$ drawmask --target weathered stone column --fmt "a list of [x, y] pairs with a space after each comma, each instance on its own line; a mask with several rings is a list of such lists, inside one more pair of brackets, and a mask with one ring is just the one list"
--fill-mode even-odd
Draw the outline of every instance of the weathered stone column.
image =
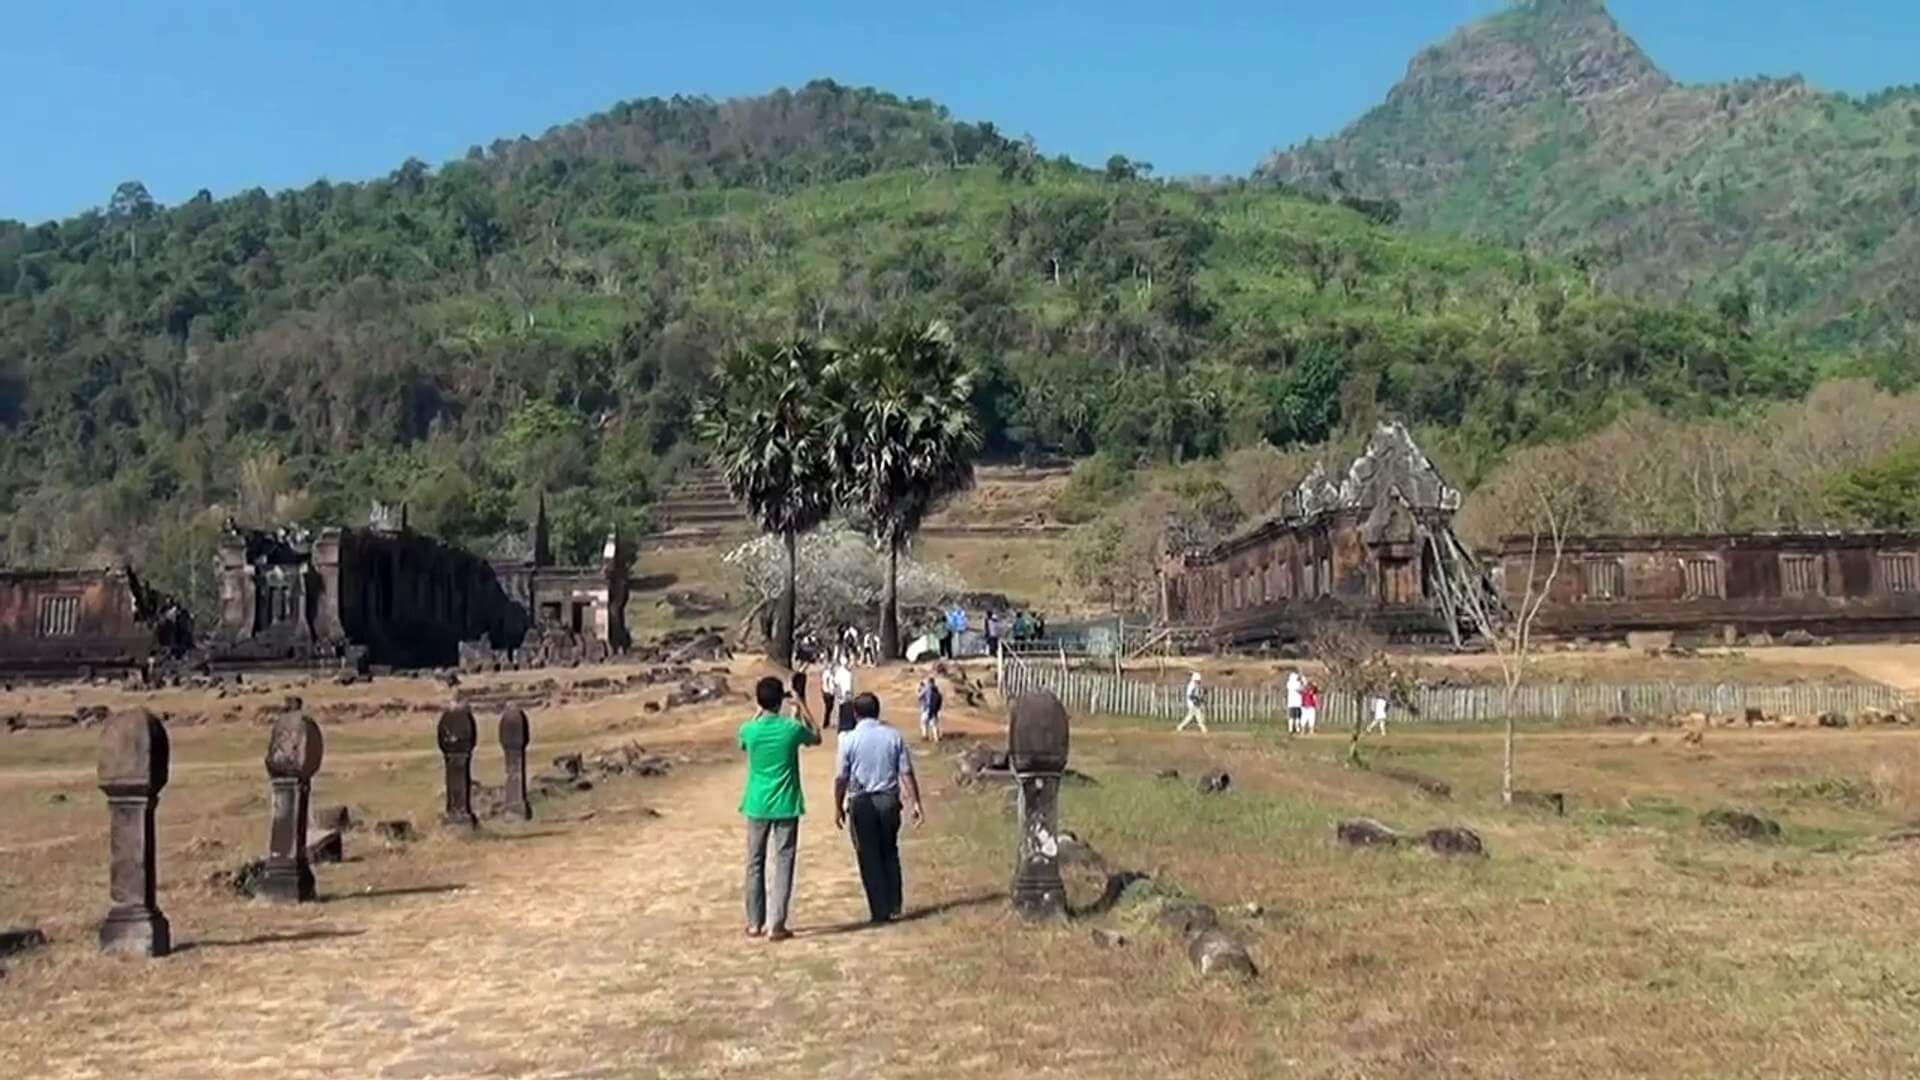
[[270, 781], [272, 815], [268, 853], [264, 866], [259, 895], [278, 902], [306, 902], [315, 899], [315, 881], [307, 849], [311, 779], [317, 772], [323, 758], [323, 738], [319, 726], [308, 716], [288, 714], [280, 716], [272, 726], [265, 762]]
[[442, 820], [443, 824], [470, 828], [477, 827], [478, 822], [471, 805], [471, 756], [477, 740], [476, 725], [470, 709], [465, 706], [458, 706], [444, 711], [438, 725], [438, 743], [444, 759], [446, 782], [446, 802]]
[[167, 955], [171, 950], [170, 925], [157, 906], [157, 872], [155, 842], [155, 817], [158, 795], [168, 781], [170, 746], [164, 724], [143, 709], [111, 716], [103, 729], [98, 756], [98, 784], [109, 800], [110, 909], [98, 932], [101, 951], [118, 955], [156, 957]]
[[519, 707], [510, 707], [502, 713], [499, 724], [499, 737], [505, 760], [505, 775], [503, 795], [504, 815], [524, 821], [532, 820], [532, 813], [527, 791], [526, 750], [530, 743], [530, 728], [527, 714]]
[[1016, 913], [1031, 920], [1066, 915], [1065, 887], [1059, 870], [1058, 801], [1061, 779], [1068, 758], [1069, 728], [1067, 712], [1055, 695], [1043, 691], [1019, 695], [1011, 702], [1009, 733], [1009, 762], [1018, 786], [1018, 829], [1016, 865], [1011, 888], [1012, 906]]

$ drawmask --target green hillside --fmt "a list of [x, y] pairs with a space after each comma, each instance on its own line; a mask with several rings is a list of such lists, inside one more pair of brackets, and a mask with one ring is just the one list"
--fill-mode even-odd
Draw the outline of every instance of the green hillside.
[[688, 415], [715, 356], [751, 335], [840, 332], [870, 318], [943, 316], [981, 369], [979, 406], [997, 454], [1039, 450], [1176, 460], [1259, 442], [1307, 444], [1387, 410], [1415, 422], [1468, 481], [1515, 443], [1585, 431], [1630, 405], [1649, 403], [1678, 415], [1722, 414], [1803, 392], [1832, 361], [1789, 350], [1708, 310], [1635, 302], [1598, 290], [1572, 265], [1394, 228], [1337, 205], [1263, 189], [1193, 190], [1136, 179], [1123, 160], [1098, 173], [1046, 158], [982, 125], [956, 124], [931, 104], [819, 83], [751, 102], [644, 101], [434, 170], [412, 161], [384, 179], [157, 207], [129, 184], [106, 211], [34, 226], [0, 222], [0, 501], [7, 562], [38, 565], [99, 556], [133, 557], [179, 591], [204, 589], [204, 555], [222, 513], [254, 520], [359, 521], [370, 497], [408, 501], [416, 525], [475, 542], [521, 518], [545, 490], [561, 545], [585, 555], [610, 522], [643, 526], [648, 504], [690, 454]]
[[1910, 324], [1920, 317], [1920, 285], [1908, 270], [1920, 254], [1920, 89], [1892, 90], [1862, 101], [1814, 89], [1797, 77], [1705, 85], [1681, 85], [1663, 73], [1615, 23], [1600, 0], [1524, 0], [1420, 53], [1385, 102], [1333, 138], [1296, 147], [1263, 163], [1257, 176], [1305, 191], [1397, 200], [1408, 225], [1578, 258], [1614, 285], [1636, 295], [1680, 298], [1720, 307], [1744, 322], [1809, 334], [1820, 340], [1911, 342]]

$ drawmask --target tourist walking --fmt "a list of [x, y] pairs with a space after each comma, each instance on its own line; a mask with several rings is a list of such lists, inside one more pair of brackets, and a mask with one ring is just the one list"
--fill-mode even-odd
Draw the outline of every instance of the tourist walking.
[[1001, 616], [998, 612], [988, 611], [984, 618], [984, 634], [987, 651], [990, 658], [998, 655], [998, 646], [1001, 630]]
[[1200, 674], [1196, 671], [1190, 673], [1190, 679], [1185, 691], [1186, 715], [1177, 727], [1175, 732], [1184, 731], [1190, 723], [1196, 725], [1201, 734], [1207, 734], [1204, 710], [1205, 693], [1202, 687]]
[[962, 646], [962, 637], [967, 629], [967, 617], [964, 609], [957, 605], [946, 613], [945, 633], [943, 637], [943, 657], [947, 659], [956, 659]]
[[1318, 686], [1308, 681], [1303, 689], [1301, 697], [1301, 728], [1303, 733], [1310, 735], [1315, 733], [1317, 726], [1317, 718], [1320, 701], [1320, 692]]
[[830, 711], [822, 720], [823, 726], [831, 725], [838, 731], [843, 733], [853, 729], [855, 722], [848, 705], [852, 701], [854, 692], [854, 680], [850, 658], [842, 656], [826, 677], [829, 689]]
[[1389, 704], [1388, 699], [1382, 695], [1374, 695], [1371, 700], [1372, 717], [1367, 729], [1368, 733], [1377, 733], [1383, 736], [1387, 734], [1387, 720]]
[[[757, 682], [754, 695], [760, 713], [740, 727], [737, 745], [747, 754], [747, 777], [739, 809], [748, 824], [744, 890], [747, 935], [782, 941], [792, 936], [787, 926], [796, 860], [799, 818], [805, 813], [798, 759], [799, 747], [820, 744], [821, 738], [800, 704], [800, 719], [789, 718], [780, 711], [788, 694], [777, 678], [767, 677]], [[766, 878], [766, 864], [770, 853], [774, 864], [771, 882]]]
[[1303, 694], [1305, 681], [1296, 669], [1288, 673], [1286, 680], [1286, 693], [1289, 734], [1300, 734], [1302, 725]]
[[920, 686], [918, 695], [921, 712], [921, 729], [923, 740], [940, 741], [939, 723], [943, 697], [934, 677], [929, 675]]
[[910, 752], [901, 733], [880, 721], [880, 702], [872, 693], [864, 693], [852, 700], [858, 726], [838, 740], [835, 789], [837, 827], [848, 825], [872, 921], [879, 924], [899, 917], [903, 903], [903, 881], [897, 846], [903, 802], [917, 827], [924, 819], [920, 793], [914, 776]]

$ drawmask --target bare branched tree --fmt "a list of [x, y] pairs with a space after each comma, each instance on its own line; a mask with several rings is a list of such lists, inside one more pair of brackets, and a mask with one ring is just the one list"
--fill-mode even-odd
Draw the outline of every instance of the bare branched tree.
[[1541, 611], [1550, 598], [1560, 572], [1567, 538], [1580, 514], [1582, 503], [1578, 490], [1551, 459], [1543, 458], [1539, 469], [1527, 477], [1527, 507], [1523, 517], [1529, 547], [1517, 583], [1503, 574], [1499, 589], [1482, 580], [1469, 581], [1460, 590], [1455, 603], [1495, 654], [1503, 679], [1504, 728], [1501, 796], [1504, 805], [1512, 805], [1517, 692], [1534, 658], [1534, 627]]
[[1348, 694], [1355, 703], [1346, 760], [1349, 765], [1362, 765], [1360, 742], [1367, 716], [1367, 702], [1376, 697], [1385, 697], [1399, 708], [1411, 705], [1413, 682], [1409, 673], [1393, 663], [1384, 639], [1357, 619], [1328, 619], [1315, 624], [1310, 630], [1307, 643], [1309, 655], [1325, 669], [1328, 689]]

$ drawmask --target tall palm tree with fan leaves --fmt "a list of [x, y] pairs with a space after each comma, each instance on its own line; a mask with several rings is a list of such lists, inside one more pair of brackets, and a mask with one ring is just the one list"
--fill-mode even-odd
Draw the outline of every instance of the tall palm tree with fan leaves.
[[836, 416], [828, 386], [835, 351], [805, 337], [751, 343], [724, 358], [716, 370], [716, 390], [697, 407], [696, 423], [733, 498], [743, 505], [764, 531], [781, 538], [785, 553], [785, 587], [775, 607], [767, 653], [769, 659], [791, 667], [794, 643], [798, 537], [824, 523], [833, 513], [837, 488], [833, 450]]
[[826, 387], [835, 417], [831, 445], [839, 502], [864, 520], [872, 534], [888, 551], [888, 568], [879, 635], [885, 660], [900, 658], [898, 599], [898, 558], [927, 515], [947, 497], [972, 486], [974, 459], [982, 444], [982, 433], [972, 405], [972, 375], [956, 348], [950, 328], [941, 321], [866, 327], [836, 352]]

